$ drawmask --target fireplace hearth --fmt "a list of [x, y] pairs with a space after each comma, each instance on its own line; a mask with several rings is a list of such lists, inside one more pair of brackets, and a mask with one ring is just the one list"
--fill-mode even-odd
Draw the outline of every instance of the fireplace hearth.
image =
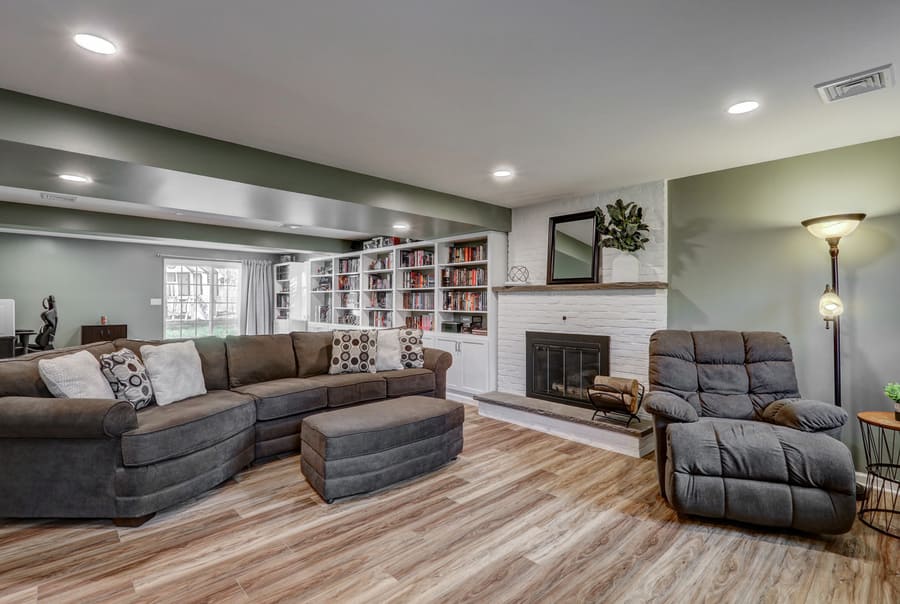
[[609, 349], [610, 337], [604, 336], [526, 331], [526, 396], [588, 408], [593, 408], [588, 395], [588, 389], [592, 386], [597, 375], [609, 375]]

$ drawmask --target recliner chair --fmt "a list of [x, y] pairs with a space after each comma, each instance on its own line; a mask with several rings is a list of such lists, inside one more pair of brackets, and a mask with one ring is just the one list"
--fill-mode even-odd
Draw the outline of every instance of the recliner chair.
[[775, 332], [689, 331], [662, 330], [652, 335], [650, 343], [650, 391], [645, 400], [645, 408], [653, 415], [659, 484], [662, 495], [678, 513], [777, 527], [788, 527], [814, 533], [844, 533], [851, 528], [855, 515], [855, 471], [849, 450], [838, 438], [848, 416], [843, 409], [821, 402], [800, 398], [790, 345], [784, 335]]

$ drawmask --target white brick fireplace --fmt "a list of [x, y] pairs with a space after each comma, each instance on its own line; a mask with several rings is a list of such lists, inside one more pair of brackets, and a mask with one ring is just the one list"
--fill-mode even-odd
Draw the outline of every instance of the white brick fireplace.
[[[648, 371], [648, 344], [651, 333], [667, 326], [667, 290], [651, 288], [619, 290], [557, 291], [508, 291], [499, 294], [498, 315], [498, 390], [515, 394], [525, 394], [525, 331], [539, 331], [610, 336], [610, 374], [638, 379], [646, 384]], [[638, 256], [641, 262], [640, 281], [667, 281], [666, 182], [660, 181], [597, 194], [563, 198], [513, 210], [511, 232], [509, 236], [509, 266], [524, 265], [529, 269], [531, 284], [545, 284], [548, 223], [550, 217], [602, 207], [618, 198], [635, 202], [644, 208], [645, 220], [651, 228], [651, 241]], [[615, 251], [603, 250], [604, 280], [609, 280], [608, 267]]]

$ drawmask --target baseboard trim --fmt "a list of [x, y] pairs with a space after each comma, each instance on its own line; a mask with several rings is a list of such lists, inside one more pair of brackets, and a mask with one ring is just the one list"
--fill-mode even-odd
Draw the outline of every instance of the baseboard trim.
[[[897, 486], [892, 487], [890, 482], [876, 477], [872, 485], [881, 490], [886, 490], [893, 493], [897, 493], [900, 492], [900, 488], [896, 487]], [[865, 472], [855, 471], [857, 484], [867, 485], [868, 473]]]

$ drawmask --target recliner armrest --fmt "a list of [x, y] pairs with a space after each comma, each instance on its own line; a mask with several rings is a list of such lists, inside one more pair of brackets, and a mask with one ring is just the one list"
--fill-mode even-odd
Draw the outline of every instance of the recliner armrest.
[[655, 416], [661, 416], [671, 421], [685, 423], [699, 421], [698, 413], [692, 405], [682, 398], [669, 392], [663, 391], [652, 391], [646, 395], [644, 402], [644, 407], [647, 411]]
[[0, 401], [0, 438], [115, 438], [130, 430], [137, 428], [138, 424], [135, 410], [130, 402], [118, 400], [96, 399], [72, 399], [25, 397], [2, 397]]
[[844, 426], [848, 418], [847, 412], [839, 407], [819, 401], [803, 399], [780, 399], [769, 404], [760, 415], [763, 420], [775, 424], [807, 432], [820, 432], [838, 429]]

